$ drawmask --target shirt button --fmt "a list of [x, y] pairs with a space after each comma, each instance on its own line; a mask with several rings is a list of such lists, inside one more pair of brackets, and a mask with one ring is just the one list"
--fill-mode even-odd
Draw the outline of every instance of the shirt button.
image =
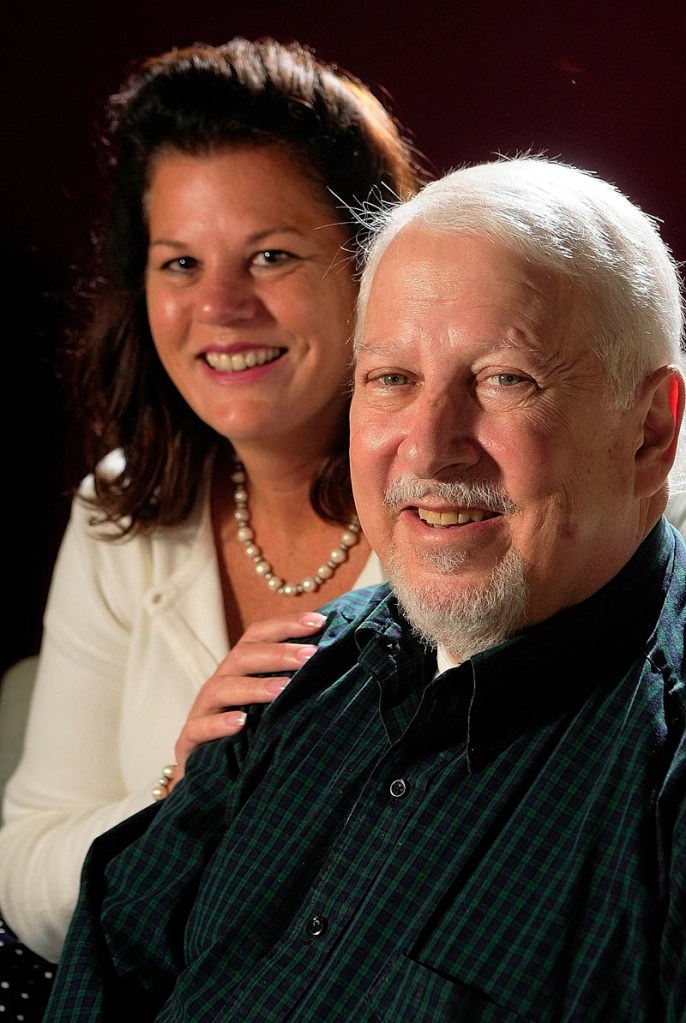
[[315, 914], [309, 920], [307, 924], [307, 930], [310, 935], [314, 937], [318, 937], [323, 935], [327, 929], [328, 925], [328, 922], [325, 917]]
[[389, 790], [392, 797], [397, 798], [402, 798], [407, 794], [408, 788], [407, 784], [404, 779], [400, 778], [392, 781]]

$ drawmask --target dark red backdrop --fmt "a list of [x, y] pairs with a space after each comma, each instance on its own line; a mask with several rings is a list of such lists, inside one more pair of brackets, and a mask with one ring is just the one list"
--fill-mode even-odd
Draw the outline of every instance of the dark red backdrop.
[[306, 0], [223, 3], [219, 0], [123, 0], [110, 6], [86, 0], [26, 0], [3, 19], [3, 40], [11, 71], [4, 85], [6, 138], [1, 166], [5, 213], [4, 431], [5, 445], [4, 531], [6, 551], [1, 667], [37, 648], [47, 584], [68, 509], [66, 490], [80, 470], [67, 437], [72, 415], [55, 374], [54, 351], [60, 337], [63, 303], [88, 244], [88, 226], [96, 208], [98, 189], [92, 150], [93, 128], [103, 101], [131, 59], [195, 41], [219, 42], [235, 34], [299, 38], [391, 97], [393, 108], [439, 173], [458, 163], [533, 148], [595, 170], [613, 180], [641, 206], [664, 221], [663, 234], [678, 258], [686, 261], [686, 208], [684, 202], [684, 112], [686, 108], [686, 4], [679, 0], [651, 4], [637, 0], [465, 0], [425, 2], [316, 3]]

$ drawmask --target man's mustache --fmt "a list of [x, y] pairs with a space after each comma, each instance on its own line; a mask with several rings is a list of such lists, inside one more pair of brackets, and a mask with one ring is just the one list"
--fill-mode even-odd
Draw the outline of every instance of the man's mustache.
[[480, 481], [459, 481], [447, 482], [422, 480], [407, 473], [393, 481], [384, 493], [384, 507], [396, 508], [410, 504], [417, 504], [428, 497], [452, 506], [465, 507], [477, 506], [492, 512], [501, 514], [517, 512], [517, 505], [508, 495], [503, 488], [491, 483]]

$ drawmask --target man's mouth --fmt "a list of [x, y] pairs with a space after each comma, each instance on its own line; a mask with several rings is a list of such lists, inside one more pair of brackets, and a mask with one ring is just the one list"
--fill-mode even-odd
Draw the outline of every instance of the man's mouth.
[[495, 517], [498, 513], [478, 508], [466, 508], [441, 511], [417, 507], [418, 517], [427, 524], [435, 528], [443, 528], [457, 525], [461, 526], [471, 522], [480, 522]]
[[232, 353], [224, 352], [204, 352], [204, 358], [207, 364], [214, 370], [224, 373], [236, 373], [264, 365], [274, 361], [282, 356], [287, 349], [271, 347], [269, 348], [252, 349], [248, 351]]

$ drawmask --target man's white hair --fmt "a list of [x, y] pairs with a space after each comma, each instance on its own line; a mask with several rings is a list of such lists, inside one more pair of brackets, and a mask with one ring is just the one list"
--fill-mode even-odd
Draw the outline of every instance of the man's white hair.
[[[369, 293], [378, 262], [396, 235], [409, 225], [438, 232], [479, 236], [508, 246], [534, 264], [572, 279], [584, 301], [580, 312], [589, 347], [597, 355], [607, 374], [608, 398], [619, 409], [630, 406], [638, 386], [648, 374], [665, 365], [675, 365], [684, 370], [682, 339], [684, 318], [682, 284], [677, 263], [660, 236], [656, 220], [636, 206], [612, 184], [584, 170], [540, 156], [525, 155], [459, 168], [428, 184], [409, 202], [367, 209], [358, 215], [372, 228], [362, 275], [358, 306], [357, 337], [363, 329]], [[686, 446], [682, 442], [671, 480], [672, 490], [686, 486]]]

